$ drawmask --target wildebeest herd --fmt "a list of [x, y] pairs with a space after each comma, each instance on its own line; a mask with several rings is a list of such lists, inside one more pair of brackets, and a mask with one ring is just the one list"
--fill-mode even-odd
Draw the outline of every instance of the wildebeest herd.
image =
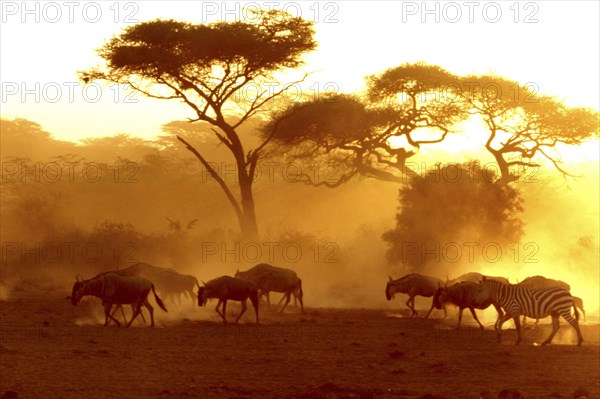
[[[255, 310], [257, 324], [259, 320], [258, 311], [259, 306], [258, 301], [259, 296], [265, 296], [270, 308], [270, 292], [284, 293], [279, 305], [285, 300], [280, 312], [286, 308], [292, 297], [300, 304], [301, 312], [304, 313], [303, 300], [302, 281], [293, 270], [277, 267], [262, 263], [244, 271], [238, 271], [234, 277], [222, 276], [200, 285], [194, 276], [181, 274], [172, 269], [154, 266], [147, 263], [138, 263], [124, 269], [102, 273], [88, 280], [77, 279], [70, 297], [72, 305], [77, 305], [83, 296], [90, 295], [101, 298], [105, 313], [105, 327], [113, 320], [119, 327], [120, 323], [113, 315], [120, 307], [125, 324], [129, 326], [138, 315], [142, 316], [141, 307], [145, 306], [150, 313], [151, 325], [154, 326], [153, 309], [147, 299], [151, 289], [157, 303], [164, 311], [168, 311], [155, 289], [166, 299], [177, 300], [181, 305], [181, 295], [189, 297], [195, 303], [194, 296], [196, 296], [198, 306], [205, 306], [208, 299], [218, 299], [216, 310], [226, 324], [226, 307], [229, 300], [242, 302], [242, 311], [235, 321], [237, 323], [246, 310], [249, 298]], [[132, 305], [132, 318], [127, 322], [122, 305]], [[196, 295], [193, 291], [195, 286], [198, 290]]]
[[[200, 285], [194, 276], [181, 274], [172, 269], [158, 267], [145, 263], [138, 263], [124, 269], [102, 273], [89, 280], [76, 280], [70, 298], [73, 305], [77, 305], [83, 296], [90, 295], [101, 298], [105, 313], [105, 327], [113, 320], [119, 327], [121, 323], [113, 316], [120, 307], [125, 324], [129, 326], [139, 314], [145, 320], [141, 309], [144, 305], [150, 313], [150, 325], [154, 326], [153, 308], [148, 301], [148, 295], [152, 290], [156, 302], [163, 311], [168, 311], [159, 295], [181, 304], [181, 295], [188, 297], [199, 306], [205, 306], [209, 299], [219, 299], [215, 310], [226, 324], [227, 301], [240, 301], [242, 308], [234, 323], [237, 323], [247, 309], [247, 299], [254, 307], [256, 323], [259, 323], [259, 298], [264, 296], [270, 308], [270, 292], [282, 293], [279, 312], [283, 312], [293, 297], [296, 304], [300, 304], [300, 311], [304, 313], [302, 281], [293, 270], [261, 263], [245, 271], [237, 271], [235, 276], [221, 276]], [[443, 309], [446, 318], [446, 304], [452, 304], [459, 308], [457, 329], [460, 328], [463, 309], [469, 309], [480, 328], [484, 329], [474, 310], [493, 306], [499, 315], [494, 326], [500, 342], [503, 323], [512, 318], [517, 331], [517, 345], [521, 340], [521, 327], [520, 316], [537, 319], [551, 316], [553, 329], [550, 335], [541, 345], [550, 344], [559, 327], [559, 316], [563, 317], [576, 330], [579, 347], [583, 341], [578, 322], [580, 309], [585, 314], [581, 298], [572, 296], [568, 283], [539, 276], [530, 277], [513, 285], [505, 277], [493, 277], [471, 272], [452, 280], [443, 281], [434, 277], [412, 273], [397, 279], [390, 277], [385, 290], [386, 298], [391, 301], [397, 293], [407, 294], [409, 298], [406, 303], [411, 312], [410, 317], [419, 316], [413, 304], [416, 296], [433, 297], [432, 304], [425, 318], [429, 317], [433, 309]], [[122, 305], [130, 305], [132, 309], [131, 319], [127, 322]], [[575, 318], [570, 314], [573, 307]]]
[[[508, 319], [513, 319], [518, 336], [516, 344], [522, 342], [520, 316], [538, 319], [551, 316], [553, 329], [550, 335], [541, 345], [550, 344], [559, 328], [559, 317], [562, 316], [576, 330], [579, 347], [583, 341], [579, 325], [579, 309], [585, 314], [581, 298], [571, 296], [570, 286], [564, 282], [539, 276], [530, 277], [517, 284], [510, 284], [507, 278], [486, 276], [479, 273], [471, 272], [445, 283], [433, 277], [412, 273], [395, 280], [390, 277], [386, 287], [386, 297], [390, 301], [396, 293], [409, 294], [409, 299], [406, 304], [412, 310], [411, 317], [418, 315], [414, 307], [414, 296], [433, 297], [431, 308], [425, 317], [426, 319], [434, 308], [442, 309], [448, 302], [459, 307], [458, 330], [462, 316], [462, 312], [466, 307], [470, 310], [482, 330], [483, 328], [476, 315], [475, 309], [485, 309], [491, 305], [498, 311], [498, 317], [495, 326], [500, 343], [502, 326]], [[571, 314], [571, 307], [574, 311], [575, 319]]]

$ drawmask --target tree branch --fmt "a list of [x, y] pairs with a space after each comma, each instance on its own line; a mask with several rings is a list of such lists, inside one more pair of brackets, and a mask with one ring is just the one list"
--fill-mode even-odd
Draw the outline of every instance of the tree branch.
[[201, 154], [190, 144], [185, 140], [179, 136], [176, 138], [185, 145], [187, 149], [195, 155], [199, 159], [203, 166], [207, 169], [209, 173], [217, 182], [224, 192], [231, 205], [232, 205], [237, 216], [241, 220], [243, 214], [242, 213], [240, 206], [230, 190], [226, 183], [222, 178], [211, 166]]

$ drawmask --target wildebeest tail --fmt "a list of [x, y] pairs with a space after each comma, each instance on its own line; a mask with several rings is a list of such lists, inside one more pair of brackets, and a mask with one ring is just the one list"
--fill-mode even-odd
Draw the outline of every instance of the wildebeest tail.
[[155, 291], [155, 288], [153, 284], [152, 285], [152, 291], [154, 295], [155, 300], [161, 309], [165, 311], [166, 312], [168, 312], [163, 302], [158, 296]]

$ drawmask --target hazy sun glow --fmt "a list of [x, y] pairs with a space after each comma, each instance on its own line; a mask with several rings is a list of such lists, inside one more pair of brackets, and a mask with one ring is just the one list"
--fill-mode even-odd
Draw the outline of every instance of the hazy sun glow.
[[[473, 14], [471, 23], [466, 9], [459, 21], [449, 22], [444, 17], [449, 11], [438, 2], [439, 14], [412, 15], [404, 2], [339, 2], [316, 5], [290, 3], [289, 10], [315, 22], [319, 48], [307, 57], [306, 71], [314, 72], [302, 86], [303, 94], [318, 94], [328, 90], [347, 92], [360, 90], [364, 77], [407, 62], [423, 61], [439, 65], [458, 74], [495, 72], [525, 84], [532, 84], [542, 93], [561, 96], [570, 104], [598, 107], [597, 87], [599, 66], [597, 57], [587, 57], [588, 49], [600, 47], [597, 21], [598, 2], [541, 2], [534, 22], [524, 23], [525, 9], [518, 16], [506, 5], [500, 21], [488, 23], [479, 11]], [[40, 10], [39, 23], [35, 21], [36, 14], [22, 16], [27, 23], [21, 23], [21, 13], [5, 10], [0, 42], [2, 50], [2, 115], [9, 118], [24, 117], [37, 121], [61, 139], [76, 140], [85, 137], [112, 135], [121, 132], [147, 137], [159, 135], [161, 124], [191, 116], [185, 106], [172, 101], [151, 100], [112, 85], [89, 88], [78, 85], [76, 72], [101, 62], [93, 50], [134, 21], [145, 21], [160, 17], [199, 22], [216, 20], [222, 15], [204, 3], [172, 2], [165, 8], [161, 2], [139, 2], [117, 9], [101, 2], [100, 19], [92, 23], [85, 20], [79, 10], [75, 10], [71, 23], [67, 9], [57, 22], [48, 22]], [[246, 15], [240, 11], [222, 11], [229, 20]], [[568, 73], [573, 65], [577, 65], [577, 73]], [[243, 7], [244, 2], [238, 2], [232, 9]], [[489, 36], [503, 39], [489, 42]]]

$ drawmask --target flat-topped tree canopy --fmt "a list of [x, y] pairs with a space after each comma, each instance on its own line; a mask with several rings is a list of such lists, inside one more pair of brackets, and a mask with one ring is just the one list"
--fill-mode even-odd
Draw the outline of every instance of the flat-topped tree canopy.
[[452, 93], [457, 87], [458, 78], [439, 67], [422, 63], [402, 65], [379, 74], [367, 77], [367, 91], [364, 95], [332, 94], [291, 105], [275, 114], [265, 128], [263, 134], [279, 144], [289, 146], [288, 154], [300, 158], [317, 158], [335, 163], [344, 171], [335, 182], [313, 182], [307, 174], [297, 181], [335, 187], [347, 181], [355, 175], [365, 175], [388, 181], [402, 182], [406, 160], [418, 153], [422, 145], [441, 143], [446, 137], [453, 125], [469, 116], [467, 108], [457, 93]]
[[[215, 137], [225, 145], [233, 157], [237, 167], [238, 198], [201, 152], [182, 137], [176, 136], [198, 159], [220, 186], [234, 210], [239, 221], [243, 237], [254, 240], [258, 235], [252, 187], [257, 164], [268, 139], [253, 149], [246, 149], [238, 128], [275, 98], [284, 92], [285, 88], [272, 92], [270, 88], [275, 80], [274, 72], [303, 65], [302, 55], [316, 48], [313, 23], [280, 10], [248, 10], [251, 21], [200, 23], [158, 19], [130, 26], [99, 49], [98, 53], [105, 61], [104, 65], [81, 72], [80, 76], [83, 81], [101, 80], [130, 85], [133, 89], [151, 98], [180, 100], [196, 114], [189, 122], [204, 121], [210, 124]], [[253, 98], [234, 95], [249, 84], [258, 92]]]
[[[136, 89], [151, 97], [167, 99], [180, 98], [184, 94], [196, 96], [188, 98], [197, 106], [204, 102], [208, 107], [195, 109], [199, 119], [206, 120], [207, 114], [220, 108], [239, 89], [253, 80], [269, 77], [273, 72], [288, 68], [296, 68], [304, 63], [301, 55], [316, 48], [317, 43], [313, 38], [313, 23], [279, 10], [252, 10], [253, 21], [202, 23], [197, 24], [180, 21], [158, 19], [141, 23], [125, 28], [121, 34], [112, 38], [97, 51], [105, 61], [105, 65], [80, 72], [80, 76], [86, 81], [97, 79], [132, 85]], [[152, 88], [153, 84], [165, 85], [170, 89], [169, 94]], [[255, 108], [250, 107], [252, 115]], [[266, 96], [262, 93], [261, 100]]]
[[559, 144], [578, 145], [598, 137], [600, 128], [598, 111], [588, 108], [568, 106], [554, 97], [539, 94], [534, 84], [523, 85], [509, 79], [494, 75], [470, 75], [462, 78], [462, 98], [468, 103], [473, 113], [480, 116], [489, 132], [485, 145], [486, 149], [495, 157], [501, 172], [497, 184], [505, 184], [517, 179], [520, 173], [514, 173], [510, 168], [517, 166], [523, 168], [541, 166], [536, 159], [545, 158], [552, 163], [557, 170], [566, 176], [570, 175], [561, 165]]
[[266, 135], [273, 134], [273, 139], [281, 144], [298, 145], [303, 141], [310, 140], [325, 146], [343, 145], [355, 140], [362, 140], [371, 138], [378, 128], [385, 127], [391, 117], [388, 113], [392, 110], [370, 108], [358, 96], [345, 94], [327, 94], [310, 101], [294, 103], [287, 108], [279, 112], [276, 117], [270, 120], [263, 130]]
[[300, 55], [315, 48], [317, 44], [312, 37], [313, 33], [312, 23], [277, 10], [255, 11], [258, 23], [241, 22], [218, 22], [206, 24], [196, 24], [179, 21], [158, 19], [137, 24], [126, 28], [122, 34], [111, 39], [99, 50], [99, 55], [107, 61], [108, 69], [130, 74], [151, 75], [161, 73], [189, 72], [191, 67], [197, 73], [206, 68], [209, 73], [213, 65], [237, 64], [245, 68], [246, 72], [251, 73], [271, 71], [283, 68], [293, 68], [302, 65]]
[[428, 93], [433, 94], [437, 91], [442, 91], [438, 94], [444, 94], [444, 97], [454, 99], [457, 97], [452, 93], [459, 89], [460, 78], [440, 67], [422, 62], [406, 63], [396, 67], [390, 68], [379, 74], [375, 74], [366, 78], [368, 87], [368, 96], [371, 101], [380, 101], [391, 98], [403, 93], [407, 95], [414, 96]]

